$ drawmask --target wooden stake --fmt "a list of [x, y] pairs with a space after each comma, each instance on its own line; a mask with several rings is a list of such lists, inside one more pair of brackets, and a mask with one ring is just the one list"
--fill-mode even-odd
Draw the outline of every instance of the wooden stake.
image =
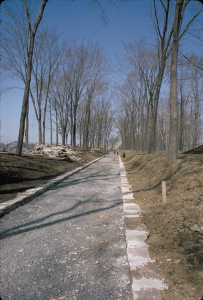
[[164, 181], [160, 182], [162, 183], [162, 203], [165, 204], [166, 204], [166, 182]]

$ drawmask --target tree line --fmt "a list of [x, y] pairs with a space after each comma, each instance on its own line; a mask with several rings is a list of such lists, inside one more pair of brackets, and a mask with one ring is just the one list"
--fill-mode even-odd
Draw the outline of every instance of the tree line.
[[[148, 153], [153, 153], [158, 149], [168, 149], [168, 162], [173, 161], [176, 157], [178, 149], [182, 150], [184, 144], [196, 145], [202, 138], [202, 58], [195, 54], [189, 56], [179, 52], [182, 39], [193, 23], [203, 12], [202, 1], [184, 0], [152, 0], [152, 18], [156, 35], [153, 43], [142, 41], [135, 43], [124, 44], [126, 62], [120, 65], [120, 70], [122, 81], [116, 88], [117, 92], [114, 98], [117, 114], [112, 109], [111, 101], [113, 97], [110, 92], [110, 86], [108, 81], [109, 67], [103, 48], [96, 43], [87, 43], [61, 42], [59, 34], [53, 29], [39, 27], [48, 0], [43, 0], [33, 7], [29, 1], [24, 0], [19, 2], [13, 10], [9, 5], [5, 5], [4, 10], [8, 16], [8, 24], [4, 23], [3, 50], [4, 69], [22, 80], [25, 86], [24, 92], [17, 149], [16, 153], [21, 156], [23, 137], [28, 141], [29, 125], [29, 97], [33, 105], [38, 126], [39, 143], [45, 143], [47, 128], [49, 126], [50, 140], [52, 144], [54, 130], [56, 134], [56, 144], [60, 133], [62, 140], [62, 144], [66, 144], [69, 137], [74, 150], [78, 139], [81, 148], [86, 149], [94, 145], [108, 147], [111, 133], [115, 125], [122, 142], [122, 147], [126, 149], [148, 150]], [[202, 44], [202, 23], [199, 22], [195, 35]], [[91, 1], [97, 4], [102, 8], [102, 1]], [[119, 138], [112, 136], [112, 141]], [[190, 15], [185, 13], [192, 10]]]
[[[184, 143], [193, 147], [202, 142], [203, 119], [203, 115], [202, 56], [195, 54], [189, 56], [178, 53], [180, 49], [179, 45], [186, 33], [197, 18], [203, 13], [202, 4], [192, 1], [187, 1], [153, 0], [152, 17], [156, 36], [155, 43], [150, 43], [143, 40], [134, 44], [130, 43], [125, 45], [125, 52], [126, 62], [120, 66], [120, 70], [122, 82], [118, 87], [118, 96], [120, 100], [120, 113], [117, 120], [118, 129], [122, 142], [122, 147], [126, 149], [147, 150], [149, 154], [159, 149], [168, 149], [168, 154], [167, 161], [170, 162], [176, 159], [178, 150], [183, 150]], [[199, 22], [195, 32], [192, 33], [203, 47], [202, 36], [202, 22]], [[189, 10], [193, 9], [193, 13], [185, 18], [187, 9]]]
[[[118, 86], [119, 109], [117, 119], [117, 126], [122, 142], [122, 149], [131, 149], [141, 151], [149, 151], [151, 121], [152, 117], [151, 98], [154, 92], [155, 79], [157, 67], [157, 60], [156, 53], [149, 50], [145, 42], [142, 41], [134, 45], [127, 45], [126, 56], [135, 54], [133, 62], [126, 63], [126, 67], [127, 71], [121, 69], [122, 75], [122, 84]], [[177, 92], [178, 100], [177, 106], [178, 114], [178, 151], [188, 150], [184, 146], [195, 147], [202, 142], [203, 117], [203, 87], [202, 83], [203, 75], [201, 70], [197, 66], [180, 56], [178, 70]], [[167, 150], [169, 139], [169, 97], [168, 82], [169, 70], [165, 70], [164, 83], [160, 92], [159, 103], [157, 111], [156, 132], [156, 142], [155, 146], [156, 150]], [[201, 63], [201, 57], [195, 56], [191, 59], [197, 64]], [[129, 52], [129, 47], [133, 53]]]
[[[4, 35], [2, 44], [4, 52], [3, 55], [3, 66], [4, 70], [20, 79], [25, 85], [24, 99], [30, 98], [33, 106], [38, 126], [38, 144], [46, 144], [46, 134], [49, 128], [50, 136], [50, 143], [52, 144], [54, 131], [56, 144], [58, 144], [60, 134], [64, 146], [69, 139], [74, 150], [76, 148], [77, 140], [77, 136], [79, 136], [79, 144], [84, 150], [94, 146], [108, 148], [108, 141], [113, 125], [113, 111], [109, 99], [109, 89], [108, 78], [109, 69], [103, 48], [96, 43], [89, 42], [80, 44], [73, 41], [63, 42], [60, 39], [60, 34], [53, 29], [47, 28], [39, 28], [36, 33], [35, 22], [32, 29], [32, 15], [30, 15], [31, 8], [26, 1], [18, 2], [18, 10], [14, 10], [9, 6], [5, 6], [5, 11], [9, 17], [8, 22], [4, 22]], [[29, 100], [23, 102], [19, 135], [20, 144], [25, 135], [25, 141], [29, 143]], [[47, 1], [43, 1], [37, 21], [41, 16]], [[21, 145], [19, 150], [21, 153]]]

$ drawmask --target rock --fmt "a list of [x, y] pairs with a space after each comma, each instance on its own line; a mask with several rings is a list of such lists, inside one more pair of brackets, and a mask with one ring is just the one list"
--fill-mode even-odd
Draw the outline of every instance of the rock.
[[203, 280], [203, 272], [201, 271], [199, 271], [198, 274], [198, 276], [202, 278]]
[[181, 262], [181, 259], [178, 259], [174, 261], [174, 264], [177, 264]]
[[201, 227], [200, 227], [197, 225], [193, 225], [191, 228], [191, 230], [195, 231], [199, 231], [197, 232], [201, 231]]

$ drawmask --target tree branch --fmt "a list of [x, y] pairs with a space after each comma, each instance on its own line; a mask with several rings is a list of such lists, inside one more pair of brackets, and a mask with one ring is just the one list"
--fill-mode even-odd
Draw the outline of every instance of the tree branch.
[[198, 68], [198, 69], [203, 70], [203, 66], [202, 68], [200, 63], [198, 63], [198, 64], [193, 61], [187, 57], [180, 51], [178, 52], [188, 61], [193, 65]]
[[186, 26], [182, 32], [179, 37], [179, 41], [180, 40], [187, 30], [191, 24], [196, 18], [199, 14], [203, 12], [203, 9], [199, 10], [196, 14], [196, 16], [195, 14], [189, 22], [188, 22]]

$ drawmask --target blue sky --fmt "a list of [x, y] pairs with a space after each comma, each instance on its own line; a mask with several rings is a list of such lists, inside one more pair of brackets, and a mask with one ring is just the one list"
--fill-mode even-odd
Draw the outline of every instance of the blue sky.
[[[148, 23], [147, 11], [150, 6], [150, 0], [141, 0], [131, 1], [127, 3], [118, 2], [117, 6], [108, 4], [104, 1], [104, 8], [107, 21], [106, 26], [101, 18], [101, 12], [98, 8], [94, 7], [86, 1], [83, 0], [79, 1], [59, 1], [52, 0], [48, 5], [46, 9], [43, 22], [50, 25], [53, 24], [57, 27], [58, 31], [63, 33], [64, 38], [67, 39], [86, 40], [99, 41], [100, 44], [105, 46], [109, 54], [113, 56], [117, 53], [118, 55], [122, 49], [122, 41], [129, 42], [133, 40], [147, 35]], [[56, 3], [58, 4], [58, 8], [56, 10]]]
[[[104, 5], [105, 14], [107, 18], [106, 26], [101, 18], [101, 13], [97, 7], [93, 8], [90, 0], [77, 0], [73, 1], [67, 0], [50, 0], [46, 6], [41, 26], [50, 26], [54, 25], [59, 33], [62, 33], [63, 40], [75, 40], [81, 42], [85, 42], [89, 40], [94, 42], [98, 42], [100, 46], [104, 46], [107, 56], [113, 63], [115, 60], [115, 55], [122, 56], [123, 52], [123, 47], [122, 43], [132, 42], [137, 41], [142, 38], [145, 38], [149, 41], [154, 39], [152, 25], [150, 14], [150, 8], [153, 0], [134, 0], [123, 3], [118, 0], [116, 5], [108, 4], [109, 1], [101, 1]], [[1, 141], [10, 142], [17, 140], [21, 108], [23, 93], [23, 89], [15, 89], [3, 94], [1, 98], [0, 108], [1, 126]], [[31, 109], [30, 124], [30, 142], [37, 142], [38, 138], [37, 129], [37, 123], [35, 119], [33, 111]], [[9, 81], [2, 83], [11, 86], [16, 86], [23, 87], [19, 82], [11, 78]], [[49, 137], [49, 133], [47, 133], [47, 138]], [[14, 2], [19, 0], [11, 0]]]
[[[125, 3], [118, 1], [118, 4], [114, 5], [109, 4], [104, 0], [104, 7], [107, 24], [101, 19], [101, 12], [98, 8], [91, 5], [91, 1], [81, 0], [72, 1], [68, 0], [50, 0], [46, 6], [41, 26], [55, 26], [58, 32], [62, 33], [63, 40], [89, 41], [88, 40], [94, 41], [105, 47], [105, 52], [112, 62], [116, 55], [121, 55], [123, 49], [122, 42], [131, 42], [146, 37], [150, 31], [150, 19], [148, 14], [150, 10], [150, 0], [138, 0]], [[13, 89], [1, 96], [0, 110], [1, 124], [1, 140], [5, 142], [11, 142], [17, 140], [21, 108], [23, 93], [23, 89]], [[37, 142], [38, 138], [37, 129], [37, 123], [35, 119], [34, 114], [31, 109], [30, 126], [30, 142]], [[2, 82], [8, 86], [16, 86], [23, 87], [20, 82], [11, 78], [8, 82]]]

